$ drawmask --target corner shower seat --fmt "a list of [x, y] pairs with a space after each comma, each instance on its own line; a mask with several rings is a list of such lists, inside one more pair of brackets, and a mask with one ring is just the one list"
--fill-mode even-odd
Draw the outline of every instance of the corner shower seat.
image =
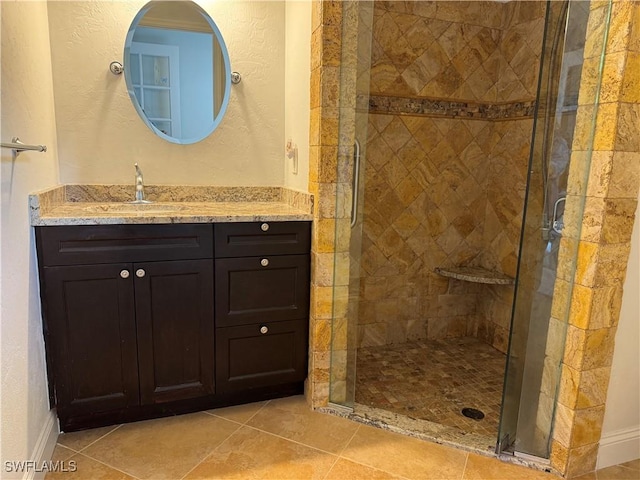
[[488, 270], [481, 267], [469, 267], [459, 266], [461, 267], [435, 268], [434, 271], [438, 274], [442, 276], [470, 282], [477, 283], [499, 285], [513, 285], [516, 281], [511, 277], [499, 272]]

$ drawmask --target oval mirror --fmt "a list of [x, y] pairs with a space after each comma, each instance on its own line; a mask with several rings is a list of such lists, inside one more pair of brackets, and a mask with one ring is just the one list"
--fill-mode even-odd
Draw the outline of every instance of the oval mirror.
[[228, 105], [230, 90], [230, 65], [228, 52], [221, 34], [214, 22], [202, 8], [190, 1], [152, 1], [144, 6], [133, 20], [126, 38], [124, 53], [126, 85], [134, 107], [147, 126], [159, 136], [170, 142], [181, 144], [195, 143], [209, 136], [220, 123]]

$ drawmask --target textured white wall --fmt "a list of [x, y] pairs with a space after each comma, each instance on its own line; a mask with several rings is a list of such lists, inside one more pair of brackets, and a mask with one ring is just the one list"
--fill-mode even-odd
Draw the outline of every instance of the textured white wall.
[[623, 299], [618, 328], [616, 333], [614, 353], [601, 440], [601, 445], [598, 457], [598, 469], [640, 458], [640, 215], [637, 211], [631, 243], [631, 250], [624, 287]]
[[284, 184], [291, 188], [307, 191], [308, 187], [309, 159], [309, 129], [310, 107], [310, 45], [304, 39], [311, 39], [311, 0], [305, 1], [286, 1], [286, 14], [285, 95], [285, 135], [284, 142], [290, 139], [297, 145], [298, 167], [297, 175], [293, 173], [293, 160], [284, 158]]
[[41, 436], [48, 437], [45, 428], [57, 428], [49, 411], [44, 353], [37, 281], [37, 268], [27, 200], [29, 192], [58, 184], [53, 94], [46, 2], [11, 2], [1, 1], [0, 6], [1, 28], [1, 137], [3, 142], [9, 142], [12, 136], [18, 136], [26, 143], [47, 144], [47, 153], [24, 152], [13, 161], [10, 149], [2, 149], [0, 174], [2, 199], [0, 228], [1, 246], [0, 277], [1, 284], [0, 307], [0, 359], [1, 379], [0, 383], [1, 451], [0, 478], [22, 478], [22, 473], [13, 474], [6, 471], [5, 461], [28, 460], [47, 452], [37, 451]]
[[111, 75], [108, 68], [110, 61], [122, 61], [125, 37], [131, 22], [146, 0], [84, 1], [50, 2], [49, 13], [61, 182], [66, 183], [127, 183], [133, 181], [133, 163], [138, 161], [143, 169], [146, 183], [171, 184], [258, 185], [282, 185], [284, 181], [284, 155], [285, 3], [268, 1], [202, 0], [198, 2], [211, 16], [219, 27], [229, 50], [232, 69], [242, 74], [242, 83], [232, 86], [229, 108], [221, 124], [213, 134], [201, 142], [191, 145], [176, 145], [157, 138], [141, 121], [129, 99], [124, 77]]

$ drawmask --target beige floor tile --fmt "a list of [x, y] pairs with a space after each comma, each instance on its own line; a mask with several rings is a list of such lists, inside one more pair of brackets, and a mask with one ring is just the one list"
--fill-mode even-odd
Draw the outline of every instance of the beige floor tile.
[[494, 457], [486, 457], [470, 453], [466, 465], [463, 477], [466, 480], [560, 480], [559, 476], [504, 462]]
[[197, 413], [126, 424], [87, 448], [82, 452], [89, 456], [141, 479], [171, 479], [180, 478], [206, 457], [212, 450], [239, 428], [238, 424], [204, 413]]
[[577, 477], [572, 477], [571, 480], [597, 480], [597, 476], [595, 472], [591, 472]]
[[186, 476], [184, 480], [201, 479], [235, 479], [242, 480], [265, 479], [291, 480], [323, 479], [336, 460], [336, 456], [245, 426], [243, 426], [216, 449], [209, 457]]
[[118, 428], [118, 424], [113, 426], [110, 426], [74, 432], [60, 434], [58, 437], [58, 443], [66, 447], [78, 452], [85, 448], [94, 442]]
[[268, 403], [264, 401], [262, 402], [258, 402], [247, 404], [228, 407], [209, 410], [206, 412], [235, 422], [243, 424], [247, 422], [251, 418], [262, 408]]
[[64, 467], [67, 471], [50, 472], [45, 476], [45, 480], [128, 480], [134, 478], [122, 472], [105, 465], [81, 454], [77, 454], [70, 459], [64, 461]]
[[462, 451], [375, 428], [362, 425], [341, 456], [356, 462], [412, 479], [436, 479], [441, 480], [462, 478], [467, 453]]
[[303, 396], [296, 396], [271, 401], [250, 420], [247, 425], [329, 452], [337, 454], [345, 447], [359, 426], [357, 423], [343, 418], [311, 411]]
[[56, 461], [63, 461], [67, 460], [78, 453], [70, 449], [59, 444], [57, 444], [54, 449], [51, 460], [55, 462]]
[[340, 458], [332, 468], [328, 475], [324, 478], [327, 480], [401, 480], [403, 477], [393, 475], [389, 473], [366, 466], [341, 458]]
[[640, 471], [640, 459], [636, 459], [622, 464], [622, 466], [633, 469], [637, 471]]
[[625, 466], [621, 465], [617, 465], [596, 471], [596, 475], [598, 480], [636, 480], [640, 479], [640, 476], [638, 470], [634, 468], [629, 468]]

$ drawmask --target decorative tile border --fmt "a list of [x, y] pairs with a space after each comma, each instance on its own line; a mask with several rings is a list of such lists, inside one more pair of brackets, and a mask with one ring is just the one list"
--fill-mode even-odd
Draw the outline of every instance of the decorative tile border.
[[[370, 95], [368, 101], [368, 112], [380, 114], [437, 116], [472, 119], [497, 120], [520, 118], [533, 118], [536, 103], [535, 100], [498, 104], [491, 104], [471, 102], [458, 102], [446, 100], [437, 100], [425, 98], [400, 97], [377, 95]], [[362, 109], [367, 103], [366, 96], [360, 94], [357, 104]]]

